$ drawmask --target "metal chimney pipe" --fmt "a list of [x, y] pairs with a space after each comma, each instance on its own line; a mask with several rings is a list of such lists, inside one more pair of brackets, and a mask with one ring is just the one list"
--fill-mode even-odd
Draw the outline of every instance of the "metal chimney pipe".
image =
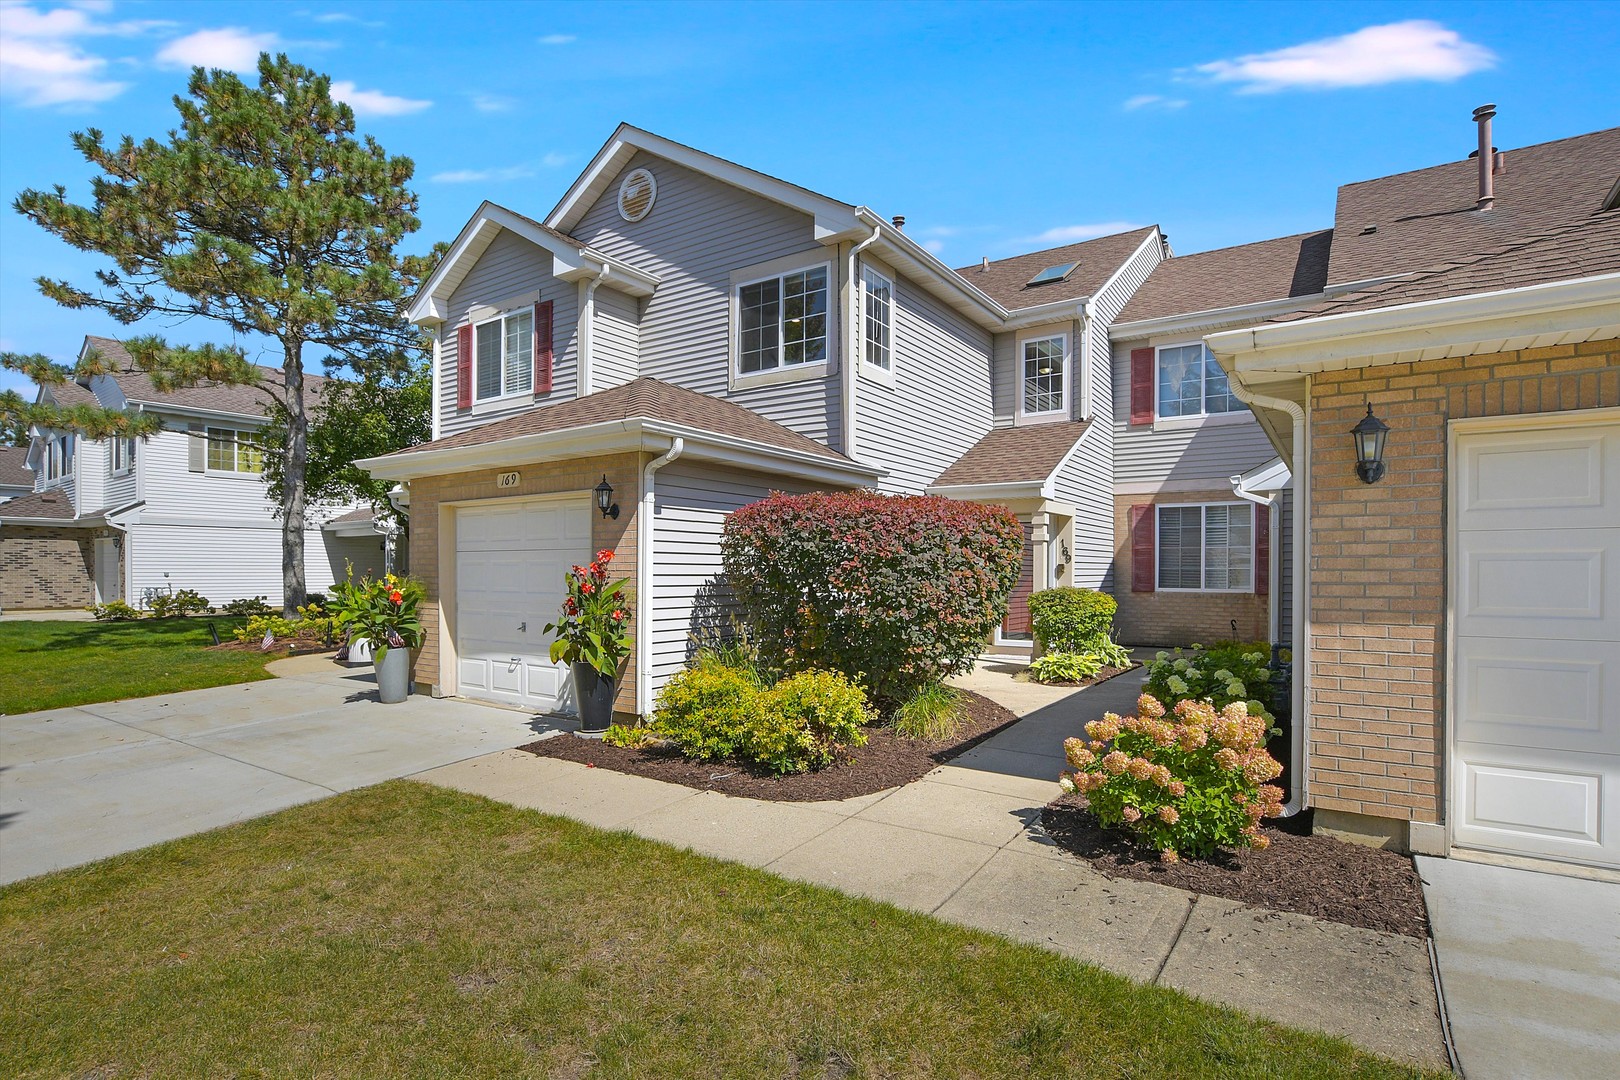
[[1473, 117], [1478, 126], [1478, 195], [1477, 210], [1490, 210], [1494, 204], [1493, 167], [1495, 163], [1494, 146], [1492, 140], [1492, 119], [1496, 113], [1495, 104], [1485, 104], [1473, 110]]
[[990, 261], [987, 256], [982, 256], [981, 271], [982, 272], [989, 270]]

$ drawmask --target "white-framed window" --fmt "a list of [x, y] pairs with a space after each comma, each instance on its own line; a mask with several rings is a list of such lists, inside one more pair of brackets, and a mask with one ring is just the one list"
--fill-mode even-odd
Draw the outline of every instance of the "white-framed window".
[[826, 362], [828, 358], [828, 319], [829, 263], [738, 284], [736, 291], [738, 322], [737, 375], [747, 375]]
[[1067, 392], [1065, 373], [1068, 338], [1066, 333], [1025, 339], [1019, 342], [1019, 352], [1021, 375], [1021, 410], [1025, 415], [1060, 414], [1067, 410]]
[[116, 437], [111, 440], [110, 449], [109, 467], [112, 475], [125, 475], [133, 469], [136, 450], [134, 438]]
[[892, 334], [894, 286], [891, 280], [870, 267], [864, 267], [862, 276], [863, 296], [863, 353], [865, 363], [885, 371], [892, 371]]
[[533, 393], [533, 308], [505, 313], [474, 325], [474, 374], [475, 401], [483, 401], [514, 395]]
[[1254, 587], [1254, 503], [1242, 503], [1161, 505], [1157, 507], [1157, 589], [1164, 591], [1250, 592]]
[[206, 431], [206, 467], [209, 472], [258, 474], [263, 472], [263, 453], [253, 432], [225, 428], [209, 427]]
[[70, 433], [52, 436], [47, 444], [44, 456], [44, 476], [47, 483], [58, 483], [72, 476], [74, 471], [74, 457], [76, 446], [76, 437]]
[[1156, 349], [1156, 416], [1164, 418], [1190, 417], [1242, 413], [1247, 407], [1231, 393], [1226, 374], [1201, 341], [1182, 345], [1161, 346]]

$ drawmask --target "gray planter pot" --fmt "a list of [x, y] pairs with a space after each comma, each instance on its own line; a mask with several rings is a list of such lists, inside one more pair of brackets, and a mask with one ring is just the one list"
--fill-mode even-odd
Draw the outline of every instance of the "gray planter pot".
[[605, 732], [612, 722], [613, 706], [616, 690], [616, 680], [602, 675], [590, 664], [573, 662], [572, 667], [579, 712], [581, 732], [591, 734]]
[[411, 674], [411, 650], [407, 648], [390, 648], [380, 663], [374, 665], [380, 701], [384, 703], [399, 703], [405, 701], [410, 694]]

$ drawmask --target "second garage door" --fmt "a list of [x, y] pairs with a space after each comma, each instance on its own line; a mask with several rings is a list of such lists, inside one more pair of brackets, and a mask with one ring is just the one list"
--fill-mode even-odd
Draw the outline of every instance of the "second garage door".
[[1454, 512], [1455, 545], [1454, 639], [1453, 839], [1459, 845], [1608, 866], [1620, 865], [1620, 422], [1563, 413], [1555, 426], [1461, 435], [1456, 442]]
[[565, 594], [564, 582], [571, 565], [589, 562], [591, 538], [588, 501], [575, 498], [567, 500], [524, 501], [460, 508], [456, 516], [456, 626], [458, 691], [463, 695], [552, 712], [574, 712], [572, 685], [565, 665], [549, 661], [550, 636], [542, 628], [555, 618]]

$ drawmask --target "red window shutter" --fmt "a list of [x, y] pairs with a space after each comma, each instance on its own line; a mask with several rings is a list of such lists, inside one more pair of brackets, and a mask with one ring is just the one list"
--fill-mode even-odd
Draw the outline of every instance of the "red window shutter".
[[1254, 509], [1255, 515], [1255, 570], [1254, 575], [1256, 595], [1267, 595], [1269, 591], [1270, 555], [1270, 508], [1256, 505]]
[[467, 325], [457, 329], [457, 409], [470, 409], [473, 403], [473, 326]]
[[536, 396], [549, 394], [553, 387], [553, 301], [543, 301], [534, 304], [533, 329], [533, 360], [534, 364], [533, 391]]
[[1155, 351], [1151, 346], [1131, 350], [1131, 374], [1130, 425], [1152, 424], [1154, 420], [1155, 361]]
[[1132, 565], [1132, 592], [1154, 592], [1156, 588], [1156, 507], [1152, 504], [1143, 504], [1130, 507], [1128, 516], [1129, 522]]

